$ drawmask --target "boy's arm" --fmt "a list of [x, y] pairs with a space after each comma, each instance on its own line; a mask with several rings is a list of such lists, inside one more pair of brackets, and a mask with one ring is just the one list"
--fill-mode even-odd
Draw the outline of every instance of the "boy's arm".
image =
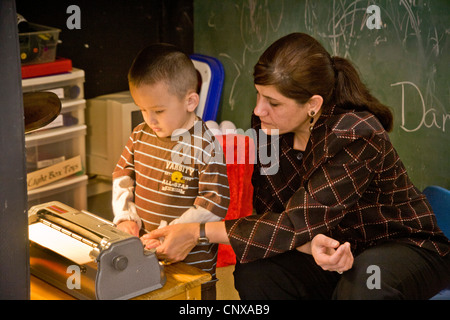
[[209, 222], [218, 221], [222, 220], [222, 218], [214, 214], [208, 210], [199, 206], [194, 206], [183, 213], [179, 218], [175, 219], [169, 223], [169, 225], [183, 223], [188, 223], [195, 222], [204, 223]]
[[141, 227], [142, 223], [136, 211], [136, 208], [134, 202], [134, 181], [131, 177], [127, 176], [121, 176], [113, 180], [112, 205], [114, 216], [113, 223], [117, 225], [121, 222], [126, 221], [133, 221], [137, 223], [139, 230]]

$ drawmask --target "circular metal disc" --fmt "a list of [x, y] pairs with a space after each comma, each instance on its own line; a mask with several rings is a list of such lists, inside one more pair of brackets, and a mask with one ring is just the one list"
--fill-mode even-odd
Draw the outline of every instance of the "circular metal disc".
[[24, 111], [25, 125], [25, 132], [27, 132], [38, 129], [52, 122], [59, 114], [61, 110], [61, 102], [57, 95], [51, 92], [34, 92], [30, 93], [24, 93], [23, 96]]

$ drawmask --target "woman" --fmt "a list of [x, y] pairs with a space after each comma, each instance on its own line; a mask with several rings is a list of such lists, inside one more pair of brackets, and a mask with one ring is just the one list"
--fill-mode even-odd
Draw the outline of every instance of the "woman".
[[[268, 168], [256, 163], [252, 181], [254, 186], [254, 204], [257, 214], [241, 219], [206, 224], [206, 237], [213, 243], [230, 243], [239, 261], [235, 269], [235, 285], [242, 299], [428, 299], [450, 284], [450, 243], [437, 226], [436, 220], [426, 199], [413, 185], [386, 132], [392, 129], [392, 112], [372, 96], [361, 81], [354, 67], [345, 58], [333, 57], [314, 39], [306, 34], [294, 33], [279, 39], [265, 51], [254, 68], [254, 80], [257, 93], [257, 102], [252, 120], [254, 129], [260, 129], [272, 139], [279, 139], [279, 169], [276, 174], [264, 175]], [[165, 241], [157, 250], [160, 257], [175, 261], [180, 261], [197, 242], [200, 234], [198, 223], [158, 230], [147, 236], [154, 238], [165, 236]]]

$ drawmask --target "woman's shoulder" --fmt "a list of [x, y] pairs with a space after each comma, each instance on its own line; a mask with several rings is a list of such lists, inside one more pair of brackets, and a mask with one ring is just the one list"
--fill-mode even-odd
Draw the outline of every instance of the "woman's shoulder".
[[[359, 110], [346, 110], [338, 108], [333, 108], [332, 112], [327, 112], [323, 114], [323, 122], [314, 129], [314, 140], [316, 144], [314, 148], [321, 144], [320, 150], [325, 150], [325, 154], [329, 157], [334, 154], [336, 154], [356, 141], [360, 140], [365, 142], [375, 148], [379, 150], [389, 139], [388, 135], [379, 121], [373, 114], [367, 111]], [[354, 146], [360, 147], [364, 144], [358, 144]]]
[[325, 124], [332, 133], [339, 137], [354, 139], [358, 139], [364, 137], [377, 135], [387, 139], [387, 134], [382, 125], [375, 115], [368, 111], [352, 109], [347, 110], [339, 107], [334, 107], [332, 111], [328, 115], [325, 121]]

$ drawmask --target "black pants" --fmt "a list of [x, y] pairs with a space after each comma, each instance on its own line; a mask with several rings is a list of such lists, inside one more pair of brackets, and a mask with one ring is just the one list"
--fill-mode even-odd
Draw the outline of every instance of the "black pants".
[[216, 300], [217, 291], [216, 286], [217, 281], [211, 281], [201, 285], [201, 300]]
[[352, 269], [340, 275], [336, 272], [322, 270], [315, 262], [311, 255], [304, 254], [294, 250], [273, 257], [244, 264], [237, 263], [235, 269], [235, 286], [239, 293], [241, 299], [255, 299], [259, 300], [268, 299], [362, 299], [429, 299], [450, 284], [450, 254], [443, 258], [433, 252], [410, 245], [395, 243], [386, 243], [368, 249], [356, 257]]

